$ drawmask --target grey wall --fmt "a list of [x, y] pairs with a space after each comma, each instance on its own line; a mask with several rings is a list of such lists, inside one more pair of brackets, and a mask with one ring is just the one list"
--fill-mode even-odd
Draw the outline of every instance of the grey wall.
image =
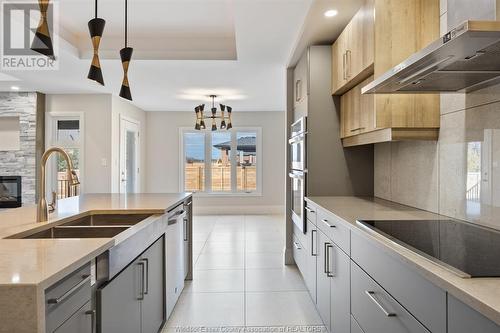
[[36, 165], [37, 147], [41, 145], [39, 140], [43, 140], [43, 135], [38, 134], [38, 146], [37, 145], [37, 111], [42, 112], [42, 116], [38, 115], [38, 119], [41, 123], [40, 131], [43, 131], [44, 126], [43, 121], [43, 104], [40, 108], [40, 102], [43, 102], [43, 96], [34, 92], [24, 93], [0, 92], [0, 117], [5, 116], [14, 116], [19, 117], [20, 125], [20, 150], [10, 151], [0, 151], [0, 176], [22, 176], [22, 198], [23, 204], [34, 203], [36, 195], [36, 181], [37, 169]]
[[[439, 142], [406, 142], [375, 144], [375, 196], [460, 219], [492, 226], [500, 229], [500, 176], [500, 86], [495, 86], [467, 94], [441, 94], [441, 124]], [[468, 153], [468, 145], [472, 142], [478, 142], [482, 148], [481, 169], [481, 183], [480, 200], [466, 200], [468, 160], [472, 157]], [[447, 21], [452, 23], [470, 16], [478, 16], [472, 11], [463, 11], [462, 0], [441, 0], [441, 32], [443, 33], [452, 27]]]

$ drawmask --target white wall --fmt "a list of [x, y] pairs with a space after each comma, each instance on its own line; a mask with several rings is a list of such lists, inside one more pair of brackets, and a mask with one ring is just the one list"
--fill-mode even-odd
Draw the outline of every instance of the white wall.
[[111, 188], [111, 192], [119, 192], [120, 180], [119, 172], [120, 156], [120, 117], [125, 117], [139, 123], [140, 127], [139, 131], [140, 151], [140, 160], [139, 169], [140, 171], [139, 192], [145, 192], [146, 188], [146, 157], [147, 153], [146, 144], [146, 139], [144, 134], [146, 131], [146, 112], [135, 106], [130, 102], [121, 98], [116, 96], [112, 96], [112, 137], [112, 156], [111, 179], [112, 179]]
[[[58, 94], [54, 95], [46, 95], [46, 112], [82, 112], [84, 115], [84, 127], [85, 131], [84, 136], [84, 170], [82, 180], [83, 186], [83, 190], [88, 193], [105, 193], [111, 191], [111, 160], [112, 155], [111, 134], [111, 95], [99, 94]], [[106, 167], [102, 163], [103, 159], [107, 161]]]
[[146, 165], [146, 140], [142, 138], [146, 129], [146, 112], [136, 107], [131, 103], [118, 97], [107, 94], [58, 94], [46, 96], [46, 112], [82, 112], [84, 116], [84, 170], [82, 180], [84, 193], [111, 193], [119, 191], [119, 154], [120, 132], [120, 115], [135, 120], [140, 123], [140, 139], [141, 143], [140, 156], [140, 168], [141, 172], [140, 191], [145, 191], [146, 179], [145, 175]]
[[[233, 112], [233, 126], [238, 127], [262, 127], [262, 144], [263, 150], [262, 157], [262, 196], [232, 197], [196, 197], [194, 206], [197, 213], [249, 213], [284, 212], [286, 172], [285, 163], [285, 152], [286, 148], [285, 131], [285, 112]], [[186, 127], [193, 127], [195, 118], [194, 112], [147, 112], [147, 124], [146, 129], [147, 151], [146, 155], [147, 161], [147, 192], [177, 192], [181, 190], [179, 186], [180, 168], [179, 162], [180, 156], [180, 141], [179, 128]]]

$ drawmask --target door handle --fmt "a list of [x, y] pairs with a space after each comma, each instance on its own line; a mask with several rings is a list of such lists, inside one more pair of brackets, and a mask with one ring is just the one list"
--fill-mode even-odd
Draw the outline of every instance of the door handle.
[[144, 291], [145, 279], [145, 263], [142, 261], [140, 261], [136, 264], [139, 265], [141, 268], [141, 280], [140, 291], [140, 295], [138, 298], [138, 300], [144, 300], [144, 295], [145, 295]]
[[301, 80], [297, 80], [295, 84], [296, 96], [295, 100], [297, 101], [295, 102], [300, 102], [302, 98], [301, 89]]
[[375, 291], [368, 291], [368, 290], [364, 292], [381, 310], [387, 317], [395, 317], [396, 315], [396, 314], [385, 309], [383, 305], [379, 302], [375, 296]]
[[311, 256], [317, 256], [317, 253], [314, 252], [315, 247], [316, 249], [315, 243], [316, 243], [314, 239], [314, 236], [317, 232], [317, 230], [311, 230]]

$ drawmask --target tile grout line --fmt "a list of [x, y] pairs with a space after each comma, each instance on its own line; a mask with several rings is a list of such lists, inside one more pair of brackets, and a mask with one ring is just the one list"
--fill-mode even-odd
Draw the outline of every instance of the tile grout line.
[[244, 255], [243, 259], [244, 269], [244, 273], [243, 284], [244, 282], [243, 291], [243, 297], [244, 305], [243, 303], [244, 319], [243, 326], [246, 327], [247, 325], [247, 288], [246, 281], [247, 277], [246, 252], [246, 235], [247, 219], [247, 215], [244, 215], [243, 218], [244, 222], [243, 229], [244, 233], [243, 240], [244, 249], [243, 250]]

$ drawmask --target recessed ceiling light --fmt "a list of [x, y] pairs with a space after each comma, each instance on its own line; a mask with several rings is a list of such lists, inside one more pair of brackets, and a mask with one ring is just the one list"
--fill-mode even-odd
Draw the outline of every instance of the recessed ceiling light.
[[333, 17], [337, 15], [338, 13], [338, 11], [336, 10], [327, 10], [324, 14], [325, 17]]
[[21, 89], [17, 86], [11, 86], [11, 90], [17, 91]]

